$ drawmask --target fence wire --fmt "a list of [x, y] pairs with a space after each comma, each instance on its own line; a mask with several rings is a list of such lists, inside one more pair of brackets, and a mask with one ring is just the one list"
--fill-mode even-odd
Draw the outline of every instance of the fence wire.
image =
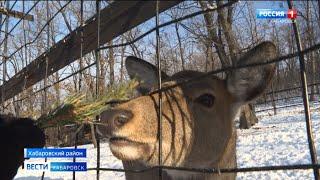
[[[158, 149], [160, 153], [159, 162], [159, 166], [152, 167], [144, 169], [130, 170], [125, 169], [107, 168], [100, 167], [100, 160], [97, 161], [97, 167], [93, 168], [88, 168], [88, 172], [93, 170], [97, 171], [97, 180], [100, 176], [100, 171], [109, 171], [126, 172], [141, 173], [149, 170], [156, 169], [160, 170], [159, 175], [161, 179], [161, 170], [175, 170], [196, 172], [209, 173], [226, 173], [243, 172], [260, 171], [283, 170], [306, 169], [314, 169], [315, 180], [319, 178], [316, 172], [319, 171], [320, 165], [313, 159], [311, 164], [298, 164], [294, 165], [272, 166], [255, 167], [237, 168], [191, 168], [179, 167], [161, 166], [161, 148]], [[303, 50], [299, 50], [296, 52], [279, 57], [266, 62], [255, 63], [238, 66], [232, 66], [209, 72], [197, 77], [184, 80], [173, 85], [161, 87], [161, 82], [158, 89], [148, 94], [150, 95], [163, 92], [184, 84], [190, 83], [206, 77], [215, 75], [219, 73], [244, 68], [259, 66], [279, 62], [299, 56], [301, 58], [307, 53], [320, 49], [320, 44], [316, 44]], [[96, 49], [97, 53], [100, 50], [118, 47], [130, 45], [136, 42], [156, 30], [156, 40], [158, 44], [160, 39], [159, 29], [174, 23], [209, 12], [230, 6], [237, 2], [231, 1], [216, 8], [210, 8], [190, 14], [162, 24], [159, 24], [159, 18], [158, 5], [159, 1], [157, 1], [156, 10], [156, 26], [130, 42], [108, 46], [103, 46]], [[98, 58], [95, 62], [74, 72], [66, 77], [42, 88], [18, 100], [12, 101], [12, 103], [22, 101], [59, 83], [95, 65], [98, 66]], [[56, 15], [66, 7], [71, 1], [68, 1], [56, 14], [52, 16], [41, 30], [34, 40], [17, 49], [17, 50], [7, 58], [11, 58], [14, 54], [27, 45], [33, 43], [40, 35], [44, 29]], [[161, 81], [160, 50], [160, 46], [157, 46], [156, 52], [158, 61], [159, 73], [159, 82]], [[278, 92], [285, 92], [301, 88], [306, 89], [306, 82], [300, 87], [295, 87], [276, 91]], [[106, 105], [117, 104], [129, 101], [130, 100], [121, 101], [113, 100], [105, 103]], [[308, 137], [308, 142], [314, 143], [310, 129], [307, 131]], [[100, 11], [99, 0], [97, 0], [97, 6], [98, 22], [101, 20], [99, 15]], [[97, 147], [97, 159], [100, 159], [100, 146]], [[77, 148], [77, 134], [80, 130], [81, 126], [76, 132], [75, 148]], [[304, 101], [305, 111], [308, 112], [308, 102]], [[310, 152], [312, 158], [315, 154], [315, 152]], [[295, 36], [299, 36], [298, 32], [295, 30]], [[304, 93], [304, 99], [308, 98], [306, 93]], [[159, 122], [161, 126], [161, 116], [159, 116]], [[75, 172], [73, 172], [73, 179], [75, 179]], [[99, 22], [98, 25], [98, 38], [99, 36]], [[161, 96], [159, 96], [159, 102], [161, 102]], [[81, 13], [83, 13], [83, 8], [81, 8]], [[159, 111], [161, 115], [161, 105]], [[158, 132], [162, 132], [160, 128]], [[82, 56], [82, 49], [81, 51], [81, 58]], [[161, 147], [161, 140], [159, 145]], [[98, 40], [98, 46], [99, 44], [99, 37]]]
[[[21, 46], [18, 48], [12, 53], [5, 58], [9, 59], [12, 58], [12, 57], [26, 46], [33, 44], [40, 36], [41, 34], [50, 23], [57, 15], [62, 12], [64, 8], [72, 2], [71, 0], [70, 0], [65, 4], [52, 16], [51, 17], [46, 23], [40, 30], [33, 40], [27, 43], [26, 43], [22, 46]], [[38, 0], [27, 13], [30, 13], [40, 1]], [[20, 21], [19, 21], [15, 24], [14, 29], [17, 26]], [[4, 41], [4, 39], [0, 44], [1, 45]], [[4, 63], [2, 62], [0, 64], [1, 65]], [[13, 32], [13, 29], [12, 30]]]
[[[11, 34], [15, 28], [19, 25], [21, 21], [23, 21], [26, 16], [30, 14], [30, 13], [36, 6], [40, 1], [38, 1], [40, 0], [36, 1], [30, 9], [19, 19], [17, 23], [15, 23], [15, 24], [10, 30], [8, 33], [9, 34]], [[2, 42], [1, 40], [0, 46], [2, 46], [3, 42], [4, 44], [5, 38]], [[14, 6], [13, 4], [12, 9]], [[8, 17], [7, 15], [6, 18]]]
[[[158, 89], [149, 93], [149, 95], [155, 94], [161, 92], [169, 90], [180, 85], [193, 82], [206, 77], [213, 76], [220, 73], [238, 69], [252, 67], [270, 64], [279, 62], [294, 58], [298, 56], [299, 55], [296, 51], [295, 53], [288, 54], [271, 60], [266, 62], [253, 63], [239, 66], [231, 66], [213, 71], [207, 72], [200, 76], [194, 78], [183, 80], [181, 82]], [[80, 69], [61, 79], [34, 92], [32, 94], [17, 100], [13, 101], [14, 102], [22, 101], [44, 90], [64, 81], [69, 78], [88, 69], [96, 64], [96, 62], [93, 62], [87, 66], [82, 69]], [[316, 44], [316, 45], [309, 47], [302, 51], [300, 53], [304, 55], [310, 52], [320, 49], [320, 43]], [[112, 101], [112, 103], [117, 103], [116, 101]], [[296, 88], [298, 87], [293, 87]]]

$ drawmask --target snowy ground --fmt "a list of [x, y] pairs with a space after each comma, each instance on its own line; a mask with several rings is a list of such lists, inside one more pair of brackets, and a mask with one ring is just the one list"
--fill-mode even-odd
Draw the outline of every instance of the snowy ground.
[[[310, 159], [305, 124], [305, 118], [302, 104], [298, 106], [278, 109], [277, 115], [273, 115], [273, 110], [257, 113], [260, 122], [249, 130], [238, 130], [237, 153], [238, 167], [264, 166], [271, 165], [281, 165], [304, 164], [310, 163]], [[313, 179], [313, 174], [312, 170], [289, 170], [287, 171], [274, 171], [258, 172], [238, 173], [237, 178], [240, 179]], [[320, 103], [311, 103], [311, 116], [312, 118], [318, 158], [320, 160], [320, 109]], [[106, 143], [101, 143], [101, 167], [122, 168], [121, 162], [113, 157]], [[15, 179], [20, 180], [26, 180], [40, 179], [42, 172], [31, 172], [20, 169]], [[88, 161], [88, 167], [96, 167], [96, 151], [92, 145], [85, 145], [80, 148], [87, 148]], [[46, 172], [45, 179], [72, 179], [72, 173], [58, 172]], [[108, 172], [102, 171], [100, 175], [102, 179], [125, 179], [124, 174], [119, 172]], [[95, 179], [95, 171], [90, 171], [76, 173], [76, 179]], [[260, 105], [256, 110], [266, 109], [272, 107], [269, 105]], [[289, 102], [290, 104], [301, 103], [301, 99]], [[281, 106], [287, 104], [287, 102], [282, 102], [276, 105]]]

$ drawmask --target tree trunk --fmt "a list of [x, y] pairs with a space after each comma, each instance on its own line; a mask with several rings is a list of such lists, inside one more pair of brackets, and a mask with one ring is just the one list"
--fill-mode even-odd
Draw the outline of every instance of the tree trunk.
[[[315, 61], [313, 54], [313, 53], [312, 51], [310, 55], [311, 57], [311, 67], [312, 65], [311, 70], [312, 71], [311, 74], [312, 72], [311, 79], [311, 84], [315, 84], [316, 82], [316, 73], [317, 75]], [[315, 85], [312, 85], [311, 88], [310, 101], [314, 101], [317, 99], [315, 98], [316, 90]]]
[[248, 104], [243, 106], [242, 105], [240, 119], [240, 123], [239, 128], [242, 129], [248, 129], [252, 126], [258, 122], [258, 120], [255, 114], [254, 108], [252, 104]]
[[274, 115], [276, 115], [277, 114], [275, 101], [274, 94], [274, 82], [271, 83], [272, 95], [272, 107], [273, 105]]
[[182, 45], [181, 40], [180, 33], [179, 35], [178, 23], [175, 23], [175, 27], [176, 33], [178, 39], [179, 47], [180, 56], [181, 60], [182, 70], [185, 70], [185, 61], [184, 57], [183, 53], [184, 54]]
[[[227, 54], [223, 46], [223, 44], [218, 37], [219, 36], [215, 33], [217, 32], [215, 27], [213, 23], [213, 18], [211, 14], [209, 13], [205, 13], [203, 14], [206, 25], [206, 27], [208, 35], [208, 40], [210, 43], [210, 48], [213, 43], [219, 57], [222, 67], [226, 67], [230, 65], [231, 64], [226, 54]], [[206, 5], [205, 1], [199, 1], [200, 5], [203, 10], [206, 10], [207, 8], [207, 3]]]
[[[55, 98], [57, 98], [55, 100], [57, 104], [60, 104], [60, 99], [61, 95], [60, 91], [61, 87], [60, 88], [60, 83], [58, 83], [54, 85], [55, 92], [56, 96]], [[56, 82], [59, 81], [59, 75], [57, 71], [54, 75], [56, 77], [54, 77]]]
[[[314, 28], [312, 24], [310, 23], [311, 17], [310, 1], [306, 1], [306, 14], [307, 32], [307, 36], [306, 40], [309, 42], [305, 43], [309, 45], [310, 48], [314, 43], [313, 44], [314, 39], [314, 33], [313, 35]], [[311, 63], [311, 84], [313, 84], [315, 83], [315, 79], [316, 69], [315, 61], [313, 52], [310, 52], [307, 56], [309, 60], [308, 63]], [[311, 88], [310, 101], [315, 101], [315, 86], [313, 85]]]
[[[120, 82], [123, 82], [124, 78], [124, 60], [125, 46], [124, 46], [122, 47], [121, 48], [121, 57], [120, 72]], [[121, 41], [122, 44], [124, 42], [124, 38], [122, 36]]]
[[92, 142], [94, 146], [95, 149], [97, 146], [97, 141], [95, 131], [94, 125], [91, 123], [90, 122], [90, 126], [91, 132]]
[[[114, 72], [114, 53], [113, 48], [110, 48], [109, 51], [109, 65], [110, 69], [109, 74], [109, 83], [111, 87], [113, 85], [115, 80], [114, 75], [115, 77]], [[111, 41], [107, 44], [111, 46], [112, 46], [113, 42]]]

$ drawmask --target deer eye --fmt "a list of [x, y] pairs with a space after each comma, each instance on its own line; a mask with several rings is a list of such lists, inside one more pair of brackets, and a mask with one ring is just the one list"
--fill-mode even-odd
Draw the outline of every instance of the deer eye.
[[198, 97], [197, 97], [195, 101], [209, 108], [213, 106], [214, 104], [215, 97], [213, 95], [209, 94], [204, 94], [202, 95]]

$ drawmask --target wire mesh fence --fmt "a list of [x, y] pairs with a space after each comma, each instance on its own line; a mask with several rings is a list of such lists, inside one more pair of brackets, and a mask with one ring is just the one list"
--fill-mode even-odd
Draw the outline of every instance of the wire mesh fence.
[[[96, 1], [96, 12], [98, 21], [97, 26], [97, 41], [98, 47], [95, 51], [95, 61], [87, 66], [83, 67], [63, 78], [50, 84], [45, 83], [44, 87], [21, 98], [13, 101], [11, 103], [21, 102], [44, 91], [53, 86], [64, 81], [69, 78], [82, 73], [84, 71], [96, 65], [96, 96], [99, 97], [99, 86], [98, 82], [99, 76], [99, 66], [100, 50], [108, 49], [118, 47], [127, 46], [133, 44], [151, 33], [156, 32], [156, 56], [158, 68], [158, 89], [149, 93], [149, 95], [156, 94], [160, 94], [158, 101], [159, 105], [158, 108], [158, 135], [159, 151], [158, 166], [142, 169], [131, 170], [100, 167], [100, 146], [99, 135], [96, 133], [97, 149], [97, 162], [96, 167], [89, 167], [87, 171], [96, 171], [98, 180], [100, 177], [100, 171], [108, 171], [125, 172], [140, 173], [155, 169], [159, 169], [159, 178], [161, 179], [162, 170], [175, 170], [206, 173], [225, 173], [244, 172], [259, 171], [282, 170], [307, 169], [313, 169], [315, 179], [319, 179], [319, 170], [320, 166], [317, 161], [317, 157], [314, 145], [311, 122], [308, 97], [308, 86], [320, 85], [317, 83], [307, 85], [304, 63], [304, 55], [320, 49], [320, 44], [316, 44], [303, 50], [300, 47], [299, 33], [295, 24], [296, 22], [292, 21], [293, 28], [295, 29], [295, 35], [298, 48], [298, 51], [293, 53], [278, 57], [267, 62], [255, 63], [237, 66], [231, 66], [206, 73], [195, 78], [187, 79], [173, 85], [162, 87], [161, 70], [160, 45], [160, 34], [159, 29], [170, 25], [205, 13], [212, 12], [234, 5], [237, 1], [230, 1], [221, 6], [200, 11], [195, 12], [173, 20], [160, 24], [159, 19], [159, 1], [156, 2], [156, 10], [155, 27], [129, 42], [119, 44], [104, 46], [100, 46], [100, 5], [101, 1]], [[199, 168], [195, 167], [191, 168], [162, 166], [162, 140], [161, 142], [162, 134], [161, 124], [162, 122], [161, 116], [162, 112], [162, 98], [161, 93], [169, 90], [178, 86], [184, 85], [201, 79], [221, 73], [238, 69], [265, 65], [273, 63], [276, 63], [295, 58], [296, 57], [300, 57], [301, 86], [292, 87], [266, 93], [268, 95], [286, 92], [299, 89], [302, 95], [292, 97], [302, 97], [304, 102], [299, 104], [304, 106], [309, 147], [312, 163], [310, 164], [301, 164], [277, 166], [250, 167], [244, 168]], [[27, 42], [22, 46], [16, 49], [12, 54], [8, 55], [0, 65], [5, 65], [6, 59], [10, 59], [19, 51], [23, 48], [35, 42], [36, 40], [44, 30], [50, 23], [71, 1], [67, 1], [54, 15], [47, 19], [47, 23], [41, 29], [36, 37], [31, 42]], [[75, 148], [78, 148], [78, 133], [83, 126], [80, 126], [75, 133]], [[263, 102], [266, 103], [288, 99], [288, 97], [273, 99]], [[119, 104], [130, 100], [124, 101], [114, 101], [106, 102], [106, 105], [111, 104]], [[81, 1], [81, 27], [83, 26], [83, 1]], [[25, 15], [29, 14], [39, 1], [36, 1], [33, 5], [26, 13]], [[8, 33], [11, 33], [21, 21], [20, 19]], [[81, 41], [81, 60], [83, 56], [83, 41]], [[295, 104], [276, 108], [285, 108], [296, 105]], [[272, 109], [262, 109], [255, 112], [267, 111]], [[76, 179], [76, 173], [73, 171], [73, 179]], [[288, 2], [290, 8], [292, 8], [292, 2]], [[0, 47], [3, 44], [4, 40], [0, 43]], [[99, 117], [97, 117], [95, 121], [99, 121]], [[77, 161], [74, 157], [73, 162]], [[46, 176], [44, 173], [42, 179]], [[82, 29], [80, 27], [80, 33]]]

